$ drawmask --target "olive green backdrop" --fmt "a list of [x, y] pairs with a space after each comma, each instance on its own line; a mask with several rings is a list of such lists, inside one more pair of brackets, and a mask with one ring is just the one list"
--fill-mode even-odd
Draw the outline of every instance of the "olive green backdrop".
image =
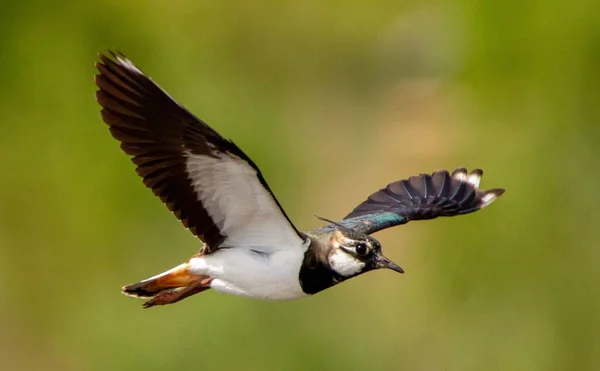
[[[3, 1], [0, 19], [0, 370], [10, 370], [377, 370], [600, 370], [600, 247], [598, 242], [600, 215], [600, 21], [597, 1], [388, 1], [271, 2], [225, 1]], [[116, 46], [188, 108], [246, 151], [259, 165], [284, 207], [301, 230], [320, 226], [314, 214], [340, 219], [368, 194], [396, 179], [441, 168], [483, 167], [483, 188], [506, 187], [507, 193], [490, 208], [468, 216], [413, 223], [376, 234], [388, 255], [406, 269], [404, 277], [387, 271], [372, 272], [310, 298], [285, 302], [264, 302], [206, 292], [173, 306], [142, 310], [140, 301], [121, 296], [120, 286], [151, 276], [184, 260], [201, 246], [144, 186], [100, 119], [93, 81], [96, 53]]]

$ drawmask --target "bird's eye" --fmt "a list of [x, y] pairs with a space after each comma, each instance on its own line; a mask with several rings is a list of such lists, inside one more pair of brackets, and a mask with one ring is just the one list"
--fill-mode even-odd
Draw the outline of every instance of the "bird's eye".
[[358, 255], [362, 255], [360, 256], [367, 254], [368, 250], [368, 247], [366, 243], [364, 242], [359, 242], [356, 246], [355, 250], [357, 254]]

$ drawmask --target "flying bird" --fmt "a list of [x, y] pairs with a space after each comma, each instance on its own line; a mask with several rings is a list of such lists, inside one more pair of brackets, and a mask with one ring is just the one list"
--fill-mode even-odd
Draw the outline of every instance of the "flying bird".
[[403, 274], [403, 269], [383, 255], [381, 245], [371, 234], [381, 230], [416, 220], [423, 220], [467, 214], [488, 206], [503, 193], [504, 189], [480, 190], [479, 185], [483, 172], [479, 168], [469, 172], [464, 168], [419, 175], [393, 182], [369, 196], [340, 221], [323, 220], [327, 224], [315, 230], [302, 233], [290, 220], [255, 163], [232, 141], [225, 138], [178, 103], [121, 53], [111, 52], [106, 55], [100, 54], [95, 81], [99, 89], [96, 93], [97, 102], [102, 106], [101, 116], [114, 138], [120, 141], [122, 150], [130, 156], [143, 183], [157, 196], [191, 233], [202, 241], [202, 249], [183, 263], [165, 272], [122, 288], [125, 295], [146, 299], [144, 307], [170, 304], [209, 289], [220, 292], [254, 298], [278, 300], [299, 298], [315, 294], [344, 281], [370, 271], [385, 268]]

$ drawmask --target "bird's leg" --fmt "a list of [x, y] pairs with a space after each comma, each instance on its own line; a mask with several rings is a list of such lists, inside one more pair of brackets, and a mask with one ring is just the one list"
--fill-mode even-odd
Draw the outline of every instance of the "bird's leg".
[[148, 308], [159, 305], [164, 305], [171, 304], [175, 303], [195, 294], [200, 293], [210, 288], [210, 284], [213, 278], [207, 276], [203, 276], [203, 278], [191, 284], [180, 289], [164, 292], [157, 295], [143, 304], [143, 308]]

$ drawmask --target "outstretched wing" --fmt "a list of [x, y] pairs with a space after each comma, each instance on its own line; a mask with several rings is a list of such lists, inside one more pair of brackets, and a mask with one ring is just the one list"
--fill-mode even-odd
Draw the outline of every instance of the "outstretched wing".
[[255, 164], [232, 141], [225, 139], [203, 122], [181, 106], [123, 55], [111, 53], [111, 57], [100, 55], [100, 61], [96, 64], [99, 74], [94, 78], [99, 89], [96, 94], [97, 100], [102, 107], [101, 116], [109, 126], [111, 135], [121, 142], [121, 147], [137, 166], [136, 172], [143, 178], [143, 183], [155, 193], [184, 225], [207, 245], [205, 252], [210, 252], [222, 247], [247, 247], [267, 252], [286, 246], [300, 246], [306, 238], [290, 221]]
[[[471, 213], [491, 204], [494, 200], [504, 193], [504, 189], [478, 190], [483, 171], [479, 169], [475, 169], [469, 174], [465, 168], [458, 168], [451, 175], [446, 171], [438, 171], [429, 176], [425, 174], [394, 182], [369, 196], [367, 200], [360, 204], [339, 223], [345, 227], [367, 234], [371, 234], [383, 229], [407, 223], [412, 220], [426, 220], [444, 216], [453, 216]], [[320, 232], [334, 229], [336, 225], [330, 224], [318, 230]]]

